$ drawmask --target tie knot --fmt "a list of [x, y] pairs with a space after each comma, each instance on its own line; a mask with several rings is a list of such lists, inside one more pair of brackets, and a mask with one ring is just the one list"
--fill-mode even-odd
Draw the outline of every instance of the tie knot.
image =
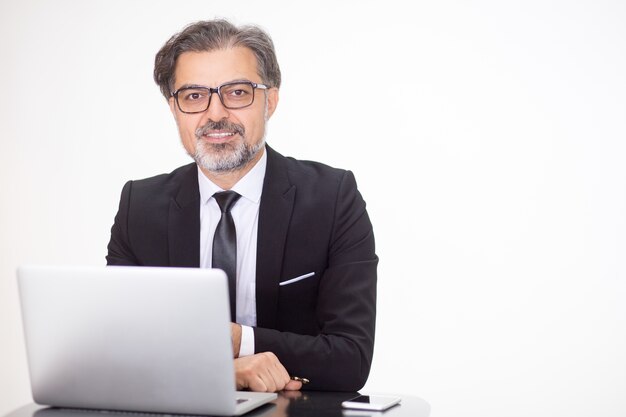
[[218, 192], [213, 195], [220, 209], [224, 214], [230, 211], [235, 202], [242, 196], [237, 193], [233, 191], [224, 191], [222, 192]]

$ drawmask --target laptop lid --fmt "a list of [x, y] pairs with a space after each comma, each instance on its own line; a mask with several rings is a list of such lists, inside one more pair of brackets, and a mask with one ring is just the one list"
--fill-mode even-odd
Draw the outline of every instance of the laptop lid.
[[[232, 415], [238, 413], [230, 328], [227, 282], [225, 274], [219, 270], [183, 268], [130, 267], [63, 267], [26, 266], [18, 268], [18, 280], [32, 391], [36, 403], [61, 407], [84, 408], [170, 413]], [[270, 394], [257, 402], [262, 403], [275, 398], [275, 394]], [[255, 408], [248, 403], [246, 409]]]

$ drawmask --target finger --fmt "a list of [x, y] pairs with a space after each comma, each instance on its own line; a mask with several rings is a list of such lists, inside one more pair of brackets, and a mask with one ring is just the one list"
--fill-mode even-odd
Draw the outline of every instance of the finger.
[[266, 392], [277, 392], [277, 382], [274, 373], [274, 361], [270, 359], [270, 360], [265, 359], [260, 363], [258, 364], [257, 371], [258, 376], [262, 379], [266, 387]]
[[299, 391], [302, 387], [302, 382], [293, 380], [290, 380], [285, 386], [283, 389], [286, 391]]
[[281, 391], [288, 382], [288, 380], [285, 380], [285, 376], [286, 370], [285, 372], [281, 364], [276, 365], [278, 366], [274, 365], [268, 369], [268, 375], [272, 380], [273, 385], [276, 391]]
[[293, 399], [297, 399], [303, 396], [304, 395], [302, 391], [284, 390], [283, 390], [281, 394], [281, 398], [289, 400]]
[[263, 380], [269, 392], [275, 392], [281, 390], [287, 382], [283, 380], [282, 370], [284, 369], [274, 354], [270, 352], [265, 352], [259, 356], [259, 361], [257, 369], [258, 374]]
[[269, 392], [267, 386], [262, 378], [257, 375], [257, 376], [251, 378], [248, 382], [248, 387], [251, 391], [256, 392]]
[[281, 363], [280, 363], [276, 357], [275, 364], [273, 370], [273, 374], [278, 390], [282, 390], [291, 380], [291, 379], [287, 371]]

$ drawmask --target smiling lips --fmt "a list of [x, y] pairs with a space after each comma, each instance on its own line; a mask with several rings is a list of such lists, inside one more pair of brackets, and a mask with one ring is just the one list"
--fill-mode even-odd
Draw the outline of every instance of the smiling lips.
[[235, 137], [235, 135], [239, 135], [241, 138], [245, 138], [245, 128], [241, 125], [224, 120], [217, 122], [215, 122], [208, 120], [205, 125], [197, 129], [195, 133], [198, 140], [202, 139], [214, 143], [223, 143], [229, 141]]
[[212, 141], [224, 141], [230, 138], [235, 135], [235, 132], [229, 131], [209, 131], [202, 136]]

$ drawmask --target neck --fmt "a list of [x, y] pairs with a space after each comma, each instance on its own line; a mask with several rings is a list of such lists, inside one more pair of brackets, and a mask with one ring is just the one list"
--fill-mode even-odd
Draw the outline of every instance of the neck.
[[254, 157], [254, 158], [241, 168], [235, 171], [221, 172], [209, 171], [201, 167], [199, 167], [205, 176], [215, 184], [224, 190], [229, 190], [242, 178], [254, 167], [263, 155], [265, 148], [263, 147]]

